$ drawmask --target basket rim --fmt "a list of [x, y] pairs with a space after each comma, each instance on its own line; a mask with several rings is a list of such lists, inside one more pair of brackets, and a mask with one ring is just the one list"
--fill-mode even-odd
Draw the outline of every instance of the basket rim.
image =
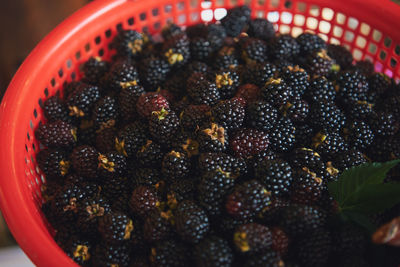
[[[43, 229], [36, 220], [38, 214], [32, 214], [34, 204], [28, 196], [30, 195], [24, 179], [15, 178], [25, 176], [23, 169], [24, 163], [16, 160], [24, 158], [23, 144], [25, 137], [25, 133], [20, 131], [17, 122], [29, 122], [29, 116], [23, 104], [31, 101], [29, 91], [35, 81], [39, 79], [41, 72], [49, 65], [49, 61], [54, 55], [62, 53], [60, 48], [71, 42], [71, 37], [76, 37], [83, 32], [84, 28], [104, 14], [129, 2], [139, 6], [145, 7], [151, 4], [160, 4], [165, 1], [149, 0], [98, 0], [90, 3], [80, 9], [67, 18], [47, 35], [34, 49], [24, 61], [15, 74], [7, 89], [0, 106], [0, 160], [0, 208], [13, 235], [23, 250], [34, 263], [43, 266], [77, 266], [56, 244]], [[388, 0], [383, 4], [378, 0], [345, 0], [346, 7], [340, 5], [345, 1], [318, 0], [303, 0], [302, 2], [318, 5], [322, 7], [328, 7], [345, 14], [349, 13], [356, 18], [362, 18], [367, 14], [371, 14], [371, 21], [375, 22], [374, 26], [386, 34], [396, 29], [400, 29], [400, 6]], [[393, 41], [400, 41], [400, 35]], [[21, 231], [29, 226], [29, 230]], [[51, 257], [48, 256], [51, 250]], [[242, 0], [237, 4], [242, 4]]]

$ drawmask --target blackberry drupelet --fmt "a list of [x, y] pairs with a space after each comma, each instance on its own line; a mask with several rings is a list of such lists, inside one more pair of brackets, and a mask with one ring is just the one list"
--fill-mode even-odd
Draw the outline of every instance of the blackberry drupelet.
[[85, 82], [92, 84], [96, 84], [108, 71], [110, 67], [110, 63], [107, 61], [103, 60], [99, 57], [90, 57], [82, 66], [82, 71], [84, 75], [83, 80]]
[[139, 121], [134, 122], [127, 125], [118, 133], [118, 137], [115, 140], [115, 149], [121, 154], [129, 158], [134, 157], [139, 150], [140, 150], [142, 146], [146, 144], [148, 127], [147, 125]]
[[228, 99], [234, 96], [235, 93], [239, 85], [239, 76], [237, 72], [233, 70], [228, 69], [224, 69], [217, 72], [216, 71], [215, 78], [215, 83], [220, 93], [221, 99]]
[[267, 131], [273, 128], [278, 116], [278, 113], [276, 109], [266, 101], [260, 100], [256, 100], [248, 105], [247, 108], [247, 118], [246, 122], [252, 127], [256, 128], [258, 130], [263, 131]]
[[294, 203], [307, 204], [315, 204], [321, 197], [323, 191], [326, 190], [326, 185], [321, 177], [317, 176], [316, 172], [313, 172], [306, 167], [301, 168], [303, 169], [298, 169], [294, 171], [294, 175], [296, 178], [293, 183], [290, 194], [291, 201]]
[[199, 129], [197, 136], [197, 140], [200, 152], [222, 152], [226, 150], [229, 144], [228, 133], [224, 128], [215, 123], [211, 123]]
[[283, 106], [281, 106], [280, 110], [281, 114], [285, 117], [288, 117], [291, 121], [296, 122], [302, 122], [306, 120], [309, 113], [310, 108], [308, 103], [304, 100], [296, 98], [295, 98], [291, 100], [290, 100]]
[[270, 192], [273, 197], [285, 195], [289, 193], [289, 189], [293, 181], [292, 170], [289, 164], [285, 161], [281, 159], [272, 159], [264, 158], [258, 165], [255, 171], [255, 178], [259, 181], [264, 184], [266, 189]]
[[176, 179], [178, 180], [184, 178], [189, 174], [190, 168], [190, 162], [188, 156], [184, 153], [173, 150], [168, 153], [164, 155], [162, 162], [162, 167], [161, 169], [163, 176], [169, 180]]
[[275, 31], [272, 23], [270, 22], [266, 19], [260, 18], [255, 18], [257, 19], [252, 19], [249, 23], [249, 27], [247, 31], [247, 32], [249, 36], [267, 41], [274, 37]]
[[187, 82], [187, 90], [188, 94], [193, 101], [197, 105], [213, 105], [217, 103], [220, 98], [220, 93], [215, 83], [210, 82], [203, 74], [199, 73], [193, 73], [189, 78]]
[[140, 84], [139, 74], [136, 68], [131, 61], [127, 60], [117, 60], [111, 67], [109, 72], [105, 75], [104, 80], [106, 88], [105, 89], [112, 90], [118, 92], [123, 89]]
[[107, 214], [106, 214], [99, 219], [98, 225], [98, 229], [104, 241], [110, 243], [120, 243], [127, 240], [131, 239], [131, 232], [135, 230], [132, 219], [131, 219], [126, 215], [122, 213], [118, 212], [112, 212]]
[[305, 91], [306, 91], [309, 85], [309, 74], [303, 69], [297, 65], [293, 67], [291, 66], [284, 67], [280, 73], [281, 76], [285, 82], [293, 91], [299, 95], [303, 95]]
[[293, 60], [297, 57], [300, 52], [300, 47], [297, 41], [291, 36], [287, 34], [283, 34], [281, 35], [276, 36], [271, 40], [270, 47], [270, 57], [278, 61]]
[[99, 154], [95, 148], [87, 145], [83, 145], [75, 148], [72, 152], [71, 157], [71, 161], [73, 169], [77, 172], [77, 174], [88, 178], [93, 179], [97, 178], [98, 170], [98, 158]]
[[168, 212], [158, 211], [151, 211], [146, 217], [144, 221], [143, 231], [144, 237], [146, 241], [151, 243], [160, 241], [169, 238], [172, 234], [171, 220], [172, 214]]
[[241, 45], [242, 53], [242, 58], [245, 62], [249, 63], [256, 62], [262, 63], [267, 61], [268, 57], [267, 53], [268, 49], [267, 43], [262, 40], [253, 38], [246, 38]]
[[99, 171], [98, 172], [103, 178], [107, 179], [108, 177], [119, 176], [124, 176], [127, 170], [127, 164], [126, 157], [114, 151], [112, 151], [105, 154], [99, 154], [98, 157], [98, 167]]
[[322, 38], [315, 34], [309, 33], [306, 32], [299, 35], [296, 39], [296, 40], [300, 47], [300, 53], [304, 56], [306, 56], [316, 51], [327, 48], [325, 41]]
[[168, 111], [163, 108], [159, 111], [154, 111], [151, 116], [149, 123], [149, 130], [151, 137], [162, 145], [168, 145], [171, 140], [179, 129], [180, 124], [179, 123], [179, 119], [174, 111]]
[[69, 97], [65, 100], [69, 110], [69, 116], [82, 117], [86, 117], [86, 118], [90, 117], [92, 108], [96, 102], [100, 99], [100, 90], [98, 86], [80, 83], [72, 93], [67, 96]]
[[156, 92], [149, 92], [144, 94], [143, 94], [139, 97], [137, 102], [136, 103], [136, 107], [137, 111], [143, 118], [150, 119], [152, 114], [152, 112], [157, 112], [164, 108], [165, 110], [169, 109], [169, 104], [166, 98], [160, 94]]
[[129, 203], [130, 210], [134, 213], [140, 215], [138, 216], [144, 217], [148, 212], [156, 209], [160, 206], [160, 201], [156, 191], [152, 188], [147, 186], [138, 186], [132, 193]]
[[267, 81], [274, 77], [274, 76], [277, 71], [276, 67], [272, 64], [268, 63], [250, 63], [252, 64], [247, 64], [242, 74], [243, 83], [249, 83], [254, 84], [261, 88], [264, 86]]
[[261, 88], [262, 95], [264, 100], [271, 104], [273, 107], [278, 108], [287, 103], [292, 96], [293, 94], [291, 90], [283, 80], [279, 78], [277, 79], [271, 78], [265, 83], [264, 87]]
[[238, 227], [235, 231], [233, 237], [233, 241], [237, 250], [242, 253], [252, 254], [263, 251], [271, 247], [272, 243], [272, 233], [270, 229], [266, 226], [260, 224], [254, 223], [249, 223]]
[[141, 60], [139, 67], [140, 81], [142, 82], [144, 87], [149, 91], [154, 91], [166, 81], [168, 74], [170, 70], [170, 66], [166, 60], [160, 57], [152, 56]]
[[66, 151], [58, 149], [45, 149], [38, 152], [36, 156], [36, 160], [41, 170], [46, 176], [46, 181], [61, 181], [70, 171], [70, 161], [66, 152]]
[[194, 251], [194, 259], [197, 266], [220, 267], [228, 267], [233, 264], [234, 256], [232, 250], [229, 245], [227, 241], [217, 236], [213, 235], [203, 239], [200, 243], [195, 246]]
[[334, 87], [331, 81], [324, 77], [316, 77], [312, 79], [311, 78], [310, 84], [308, 88], [305, 92], [304, 98], [310, 102], [320, 102], [325, 101], [330, 102], [334, 102], [336, 97], [336, 92]]
[[35, 131], [35, 135], [38, 140], [44, 145], [48, 147], [61, 148], [68, 148], [72, 147], [76, 144], [77, 138], [76, 134], [77, 128], [68, 123], [60, 120], [44, 124], [40, 124], [38, 128]]
[[326, 51], [327, 50], [318, 50], [314, 52], [313, 52], [307, 57], [306, 62], [305, 64], [308, 71], [308, 72], [314, 76], [327, 76], [333, 67], [333, 65], [334, 61], [329, 57]]
[[157, 143], [151, 140], [147, 140], [145, 144], [137, 151], [136, 156], [137, 159], [141, 165], [146, 167], [159, 166], [161, 162], [163, 157], [162, 150], [161, 146]]
[[245, 110], [239, 98], [231, 98], [233, 99], [225, 100], [221, 101], [213, 107], [212, 106], [211, 112], [212, 118], [217, 124], [221, 126], [228, 131], [235, 130], [241, 127], [243, 123], [245, 115]]
[[67, 122], [71, 122], [69, 115], [68, 109], [64, 102], [58, 95], [54, 95], [46, 100], [43, 104], [43, 108], [44, 114], [46, 118], [49, 122], [60, 120]]
[[367, 160], [363, 154], [360, 151], [356, 150], [347, 150], [349, 151], [339, 152], [334, 159], [334, 166], [340, 170], [344, 171], [345, 170], [350, 168], [354, 166], [357, 166], [363, 164], [367, 162]]
[[119, 32], [117, 36], [114, 39], [112, 43], [113, 48], [117, 49], [117, 54], [122, 57], [134, 58], [138, 58], [140, 55], [142, 51], [144, 45], [144, 41], [143, 34], [138, 32], [134, 30], [126, 30]]
[[180, 114], [180, 123], [184, 129], [186, 129], [190, 131], [194, 131], [204, 124], [210, 121], [211, 119], [211, 110], [210, 106], [206, 105], [190, 105], [184, 109]]
[[270, 142], [266, 133], [250, 128], [240, 128], [230, 140], [230, 147], [233, 152], [237, 157], [246, 158], [256, 155], [261, 152], [267, 149]]
[[248, 6], [242, 5], [244, 6], [233, 7], [235, 8], [228, 9], [227, 14], [221, 21], [222, 26], [225, 28], [227, 35], [231, 37], [235, 37], [237, 36], [243, 31], [250, 20], [251, 11]]
[[274, 151], [279, 153], [282, 152], [286, 152], [290, 151], [293, 147], [295, 143], [296, 137], [296, 129], [294, 125], [289, 118], [281, 117], [276, 123], [272, 130], [269, 132], [269, 136], [270, 146]]
[[119, 115], [119, 111], [117, 102], [115, 98], [109, 96], [105, 96], [105, 97], [101, 99], [97, 102], [93, 108], [92, 113], [92, 120], [98, 129], [102, 129], [110, 127], [115, 125], [115, 123], [118, 119]]
[[348, 69], [352, 66], [353, 58], [353, 57], [350, 51], [346, 48], [340, 45], [330, 44], [328, 44], [327, 47], [328, 56], [332, 58], [336, 63], [337, 64], [339, 64], [340, 68], [344, 70]]
[[311, 105], [310, 116], [310, 120], [316, 129], [324, 129], [328, 131], [338, 131], [344, 126], [346, 122], [346, 118], [344, 114], [334, 103], [323, 100], [319, 102], [315, 102]]

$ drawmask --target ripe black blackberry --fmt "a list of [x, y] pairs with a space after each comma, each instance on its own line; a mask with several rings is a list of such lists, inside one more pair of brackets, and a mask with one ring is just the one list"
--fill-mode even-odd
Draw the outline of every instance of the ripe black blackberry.
[[279, 78], [278, 79], [270, 78], [261, 89], [262, 95], [264, 100], [271, 104], [273, 107], [278, 108], [287, 103], [293, 94], [291, 90], [283, 80]]
[[161, 170], [163, 175], [168, 179], [176, 179], [178, 180], [184, 178], [189, 174], [190, 168], [190, 162], [186, 154], [187, 153], [179, 152], [173, 150], [168, 153], [164, 155], [162, 162], [162, 168]]
[[221, 21], [222, 26], [225, 28], [227, 35], [231, 37], [235, 37], [237, 36], [243, 31], [250, 20], [251, 11], [248, 6], [242, 5], [244, 6], [240, 6], [229, 9], [228, 10], [227, 14]]
[[79, 231], [93, 238], [97, 238], [97, 228], [99, 220], [104, 216], [111, 212], [111, 208], [109, 203], [101, 197], [96, 197], [92, 198], [86, 197], [79, 203], [77, 211], [78, 217], [77, 222], [77, 226]]
[[198, 159], [197, 166], [202, 173], [215, 170], [220, 169], [225, 172], [230, 172], [236, 175], [242, 175], [247, 172], [247, 168], [246, 163], [243, 159], [237, 158], [225, 153], [220, 152], [218, 153], [201, 153]]
[[109, 71], [104, 78], [104, 86], [108, 86], [110, 91], [110, 89], [118, 92], [123, 89], [126, 88], [138, 85], [140, 81], [138, 72], [136, 68], [131, 61], [127, 60], [119, 60], [114, 62]]
[[373, 109], [374, 105], [368, 102], [364, 101], [358, 101], [356, 102], [349, 102], [349, 106], [345, 106], [346, 115], [351, 118], [355, 120], [357, 120], [368, 121], [371, 117], [373, 114]]
[[278, 116], [278, 113], [276, 109], [266, 101], [261, 100], [257, 100], [247, 105], [247, 122], [250, 126], [255, 128], [261, 131], [267, 131], [273, 128]]
[[267, 20], [268, 19], [261, 18], [257, 18], [249, 21], [249, 27], [247, 31], [247, 32], [249, 36], [267, 41], [274, 37], [275, 31], [272, 23]]
[[99, 155], [96, 149], [93, 147], [85, 145], [75, 147], [72, 152], [71, 157], [71, 161], [73, 169], [81, 176], [93, 179], [97, 178], [98, 170], [97, 172], [98, 166], [98, 157]]
[[362, 121], [354, 121], [347, 123], [344, 129], [343, 130], [344, 137], [347, 142], [348, 142], [350, 148], [359, 149], [359, 150], [363, 150], [370, 146], [371, 145], [373, 141], [375, 136], [371, 128], [366, 122]]
[[206, 105], [190, 105], [184, 109], [180, 114], [180, 123], [184, 129], [188, 130], [189, 131], [195, 131], [197, 128], [210, 121], [211, 117], [211, 112], [210, 114], [211, 109], [210, 106]]
[[231, 215], [235, 217], [244, 219], [254, 217], [265, 208], [270, 205], [271, 197], [270, 199], [271, 194], [261, 183], [256, 180], [250, 180], [240, 185], [236, 185], [233, 192], [228, 195], [226, 202], [226, 211]]
[[47, 181], [53, 180], [51, 181], [59, 181], [69, 173], [70, 163], [67, 153], [63, 150], [55, 149], [45, 149], [40, 151], [36, 156], [36, 160], [41, 170], [46, 176]]
[[149, 130], [151, 137], [162, 145], [168, 145], [171, 140], [179, 129], [180, 124], [179, 123], [179, 119], [174, 111], [168, 111], [163, 108], [159, 112], [156, 111], [152, 113], [149, 123]]
[[87, 265], [91, 258], [93, 254], [93, 250], [92, 245], [89, 241], [83, 238], [74, 235], [69, 237], [68, 241], [65, 242], [67, 243], [62, 243], [61, 246], [67, 255], [71, 258], [78, 264], [82, 266], [87, 266]]
[[112, 151], [105, 154], [99, 154], [98, 157], [98, 174], [107, 179], [108, 177], [119, 176], [124, 176], [127, 170], [127, 164], [126, 157], [114, 151]]
[[357, 166], [367, 162], [367, 160], [363, 154], [359, 151], [357, 150], [347, 150], [349, 151], [340, 152], [334, 159], [334, 166], [339, 169], [343, 171], [350, 168], [354, 166]]
[[241, 45], [242, 53], [242, 58], [245, 62], [249, 63], [254, 62], [258, 62], [262, 63], [267, 61], [268, 59], [268, 53], [267, 55], [268, 48], [267, 43], [262, 40], [253, 38], [246, 38]]
[[244, 266], [245, 267], [254, 267], [261, 266], [276, 267], [280, 267], [287, 266], [287, 265], [280, 257], [275, 251], [268, 249], [266, 250], [251, 256], [245, 261]]
[[297, 169], [294, 171], [294, 175], [296, 178], [292, 185], [290, 195], [291, 201], [295, 203], [306, 204], [315, 204], [321, 197], [322, 193], [326, 188], [326, 184], [323, 179], [306, 167], [301, 168], [303, 169]]
[[147, 136], [147, 132], [148, 130], [147, 125], [140, 121], [136, 121], [127, 125], [118, 133], [118, 137], [115, 140], [115, 147], [118, 152], [123, 155], [129, 158], [134, 157], [139, 150], [140, 150], [142, 146], [146, 144]]
[[137, 214], [142, 217], [144, 217], [149, 211], [154, 210], [160, 205], [160, 201], [157, 193], [156, 190], [148, 186], [137, 186], [132, 193], [129, 203], [130, 210], [135, 214]]
[[382, 106], [383, 106], [382, 109], [383, 110], [386, 112], [391, 113], [398, 119], [400, 118], [400, 94], [398, 95], [392, 96], [389, 98], [384, 100]]
[[228, 99], [234, 96], [235, 93], [239, 85], [239, 76], [237, 72], [233, 70], [228, 69], [224, 69], [217, 72], [216, 71], [215, 78], [215, 83], [220, 93], [221, 99]]
[[148, 167], [155, 166], [159, 166], [161, 162], [163, 154], [162, 155], [162, 150], [161, 146], [157, 143], [152, 141], [153, 140], [147, 140], [145, 145], [144, 145], [137, 151], [136, 156], [137, 159], [142, 166]]
[[302, 122], [306, 120], [309, 113], [309, 109], [310, 109], [308, 102], [299, 98], [294, 98], [288, 102], [283, 106], [281, 106], [280, 110], [281, 114], [285, 117], [288, 117], [291, 121], [296, 122]]
[[131, 233], [134, 229], [133, 221], [126, 215], [122, 213], [118, 212], [113, 212], [106, 214], [99, 219], [98, 226], [98, 230], [102, 237], [105, 242], [112, 243], [120, 243], [127, 240], [131, 239]]
[[168, 187], [166, 191], [167, 199], [167, 203], [170, 209], [175, 209], [178, 203], [182, 202], [184, 200], [193, 200], [197, 191], [196, 188], [198, 180], [184, 179], [186, 180], [178, 180], [174, 181], [168, 185]]
[[270, 142], [266, 133], [250, 128], [240, 128], [230, 140], [230, 147], [233, 152], [237, 157], [246, 158], [256, 155], [261, 152], [266, 150]]
[[302, 96], [307, 89], [309, 85], [309, 75], [305, 70], [301, 68], [297, 65], [293, 67], [289, 65], [289, 66], [283, 68], [280, 74], [283, 79], [288, 86], [296, 93]]
[[98, 151], [102, 153], [106, 153], [115, 150], [115, 139], [117, 135], [117, 131], [115, 127], [109, 127], [103, 129], [99, 131], [98, 132], [95, 138], [95, 146]]
[[369, 124], [375, 135], [385, 136], [386, 137], [395, 135], [398, 131], [400, 126], [394, 115], [390, 113], [380, 112], [374, 112], [370, 118], [369, 123]]
[[228, 267], [232, 265], [234, 258], [233, 252], [229, 245], [227, 241], [217, 236], [213, 235], [203, 239], [200, 243], [195, 246], [194, 251], [194, 256], [195, 262], [197, 266], [222, 267]]
[[135, 168], [133, 173], [132, 174], [133, 179], [132, 183], [134, 187], [143, 186], [156, 187], [158, 183], [162, 183], [161, 174], [159, 170], [154, 168]]
[[143, 48], [144, 42], [143, 34], [133, 30], [126, 30], [119, 32], [117, 36], [114, 39], [112, 43], [113, 48], [117, 49], [117, 53], [120, 57], [137, 58], [139, 57], [141, 53]]
[[304, 56], [306, 56], [316, 51], [323, 49], [327, 50], [327, 46], [324, 40], [320, 37], [318, 35], [306, 32], [299, 35], [296, 39], [296, 40], [300, 47], [300, 53]]
[[363, 230], [359, 227], [355, 225], [347, 223], [348, 224], [343, 224], [338, 227], [335, 227], [335, 229], [332, 229], [332, 249], [335, 254], [341, 257], [344, 257], [352, 255], [361, 255], [365, 252], [367, 244], [368, 244], [367, 239], [368, 239]]
[[51, 122], [44, 124], [40, 124], [38, 128], [35, 131], [35, 135], [38, 140], [44, 145], [48, 147], [61, 148], [68, 148], [73, 147], [76, 143], [77, 139], [76, 132], [77, 128], [68, 123], [60, 120], [56, 120], [58, 121]]
[[213, 64], [214, 69], [218, 70], [223, 69], [234, 69], [238, 67], [239, 65], [239, 59], [240, 59], [238, 51], [236, 51], [235, 47], [229, 46], [223, 46], [218, 52], [215, 57]]
[[351, 66], [353, 61], [353, 57], [350, 51], [346, 48], [340, 45], [330, 44], [327, 45], [327, 50], [329, 57], [331, 57], [340, 67], [342, 70], [349, 69]]
[[95, 124], [97, 128], [101, 129], [110, 127], [115, 125], [115, 123], [118, 119], [119, 115], [119, 111], [117, 102], [115, 98], [109, 96], [105, 96], [105, 97], [99, 100], [94, 106], [92, 112], [92, 120]]
[[161, 30], [162, 37], [165, 39], [169, 39], [177, 35], [179, 35], [183, 33], [183, 31], [181, 27], [171, 22], [168, 22]]
[[337, 92], [339, 99], [341, 103], [346, 104], [350, 101], [354, 102], [361, 101], [367, 101], [368, 83], [366, 76], [359, 71], [355, 70], [356, 71], [344, 71], [339, 73], [335, 81], [336, 84], [335, 89]]
[[212, 171], [205, 172], [201, 177], [198, 183], [198, 191], [197, 198], [200, 204], [210, 215], [214, 216], [220, 214], [223, 208], [223, 203], [228, 192], [233, 188], [235, 181], [238, 176], [234, 173], [223, 171], [220, 167], [219, 169]]
[[319, 154], [313, 150], [309, 148], [301, 147], [303, 148], [297, 148], [290, 153], [289, 157], [289, 161], [292, 167], [297, 169], [301, 169], [304, 167], [320, 176], [321, 176], [325, 173], [326, 167], [325, 163]]
[[225, 100], [221, 101], [213, 107], [212, 106], [211, 112], [212, 118], [217, 124], [221, 126], [228, 131], [237, 129], [241, 127], [243, 123], [245, 115], [245, 111], [244, 107], [241, 102], [239, 98], [231, 98], [233, 99]]
[[211, 46], [213, 47], [213, 51], [215, 52], [219, 49], [224, 45], [224, 41], [227, 36], [227, 34], [225, 28], [220, 24], [208, 24], [207, 27], [207, 36], [206, 34], [207, 39], [211, 42]]
[[143, 118], [150, 119], [153, 111], [157, 112], [164, 108], [165, 109], [169, 109], [169, 103], [165, 97], [159, 93], [155, 92], [148, 92], [146, 93], [141, 95], [138, 99], [136, 103], [136, 107], [137, 111]]
[[145, 88], [149, 91], [155, 91], [158, 87], [164, 83], [170, 70], [170, 66], [166, 60], [160, 57], [150, 56], [140, 61], [139, 70], [140, 80]]
[[168, 239], [170, 240], [165, 240], [155, 243], [153, 247], [150, 250], [150, 254], [149, 258], [151, 267], [166, 266], [183, 267], [188, 266], [190, 261], [190, 257], [189, 250], [185, 244], [178, 240]]
[[289, 189], [293, 181], [292, 169], [289, 164], [285, 161], [281, 159], [271, 159], [266, 158], [259, 163], [255, 172], [255, 178], [259, 181], [264, 184], [266, 189], [270, 192], [272, 196], [277, 196], [286, 195], [289, 191]]
[[296, 257], [300, 263], [309, 266], [321, 267], [327, 265], [328, 261], [332, 247], [331, 235], [330, 232], [322, 228], [309, 232], [311, 233], [303, 238], [302, 242], [297, 244]]
[[269, 63], [250, 63], [252, 64], [247, 64], [242, 74], [243, 83], [249, 83], [254, 84], [261, 88], [262, 87], [263, 87], [268, 80], [274, 77], [274, 76], [277, 71], [277, 69], [273, 64]]
[[337, 153], [348, 150], [348, 146], [344, 139], [338, 134], [340, 133], [332, 132], [320, 131], [313, 137], [312, 142], [312, 146], [316, 152], [322, 156], [325, 160], [329, 160], [333, 159], [334, 155]]
[[170, 38], [163, 43], [162, 49], [162, 53], [165, 59], [171, 67], [181, 67], [189, 62], [190, 56], [190, 43], [188, 38], [186, 34], [182, 33], [174, 36]]
[[202, 61], [207, 61], [210, 56], [214, 50], [210, 41], [207, 39], [203, 37], [199, 36], [196, 37], [191, 39], [190, 42], [190, 52], [192, 59]]
[[315, 134], [316, 133], [312, 126], [307, 123], [301, 122], [303, 123], [296, 123], [295, 125], [296, 133], [295, 146], [298, 147], [311, 147], [311, 142], [312, 138]]
[[367, 95], [368, 93], [368, 102], [375, 103], [379, 103], [381, 97], [385, 95], [389, 90], [388, 90], [392, 84], [392, 80], [385, 74], [381, 73], [374, 73], [368, 77], [369, 89]]
[[336, 92], [334, 87], [331, 81], [324, 77], [316, 77], [312, 79], [311, 78], [310, 84], [304, 95], [305, 99], [309, 101], [310, 103], [313, 102], [321, 102], [323, 101], [334, 102], [336, 97]]
[[60, 120], [67, 122], [71, 122], [71, 120], [68, 114], [68, 109], [64, 102], [58, 95], [54, 95], [46, 100], [43, 104], [43, 108], [44, 114], [46, 118], [49, 122]]
[[148, 242], [155, 242], [159, 241], [164, 240], [172, 235], [172, 225], [171, 227], [172, 214], [168, 212], [158, 211], [151, 211], [146, 217], [144, 221], [143, 231], [144, 239]]
[[296, 133], [296, 129], [294, 125], [289, 118], [281, 117], [276, 123], [272, 130], [269, 132], [269, 136], [270, 146], [274, 151], [279, 153], [282, 152], [286, 152], [290, 151], [293, 147], [295, 143], [297, 134]]
[[110, 67], [110, 63], [107, 61], [103, 60], [99, 57], [90, 57], [82, 66], [82, 71], [84, 75], [83, 80], [85, 82], [92, 84], [96, 84], [108, 71]]
[[189, 78], [187, 82], [187, 90], [188, 94], [195, 104], [198, 105], [206, 104], [207, 105], [213, 105], [217, 103], [220, 98], [220, 94], [218, 89], [215, 83], [208, 81], [204, 75], [200, 73], [193, 73]]
[[252, 254], [263, 251], [268, 248], [272, 245], [272, 233], [270, 229], [266, 226], [260, 224], [254, 223], [249, 223], [238, 227], [235, 232], [233, 237], [233, 241], [237, 250], [242, 253]]
[[368, 59], [363, 60], [357, 61], [356, 60], [355, 66], [354, 64], [353, 69], [362, 73], [365, 75], [371, 75], [374, 71], [375, 67], [373, 63]]
[[97, 245], [93, 254], [92, 263], [93, 265], [101, 267], [118, 266], [128, 266], [130, 259], [130, 247], [126, 244], [114, 244], [103, 242]]
[[283, 34], [275, 37], [271, 40], [270, 47], [270, 57], [276, 60], [282, 61], [283, 60], [294, 60], [296, 57], [300, 52], [300, 46], [296, 40], [291, 35], [287, 34]]
[[96, 102], [100, 99], [100, 90], [98, 86], [86, 84], [81, 82], [72, 93], [67, 97], [66, 101], [69, 111], [69, 116], [82, 117], [90, 117], [92, 108]]
[[333, 66], [334, 61], [329, 57], [326, 51], [327, 50], [318, 50], [313, 52], [307, 57], [306, 62], [306, 67], [309, 73], [313, 75], [314, 76], [327, 76], [331, 70]]
[[312, 232], [325, 225], [326, 221], [326, 216], [325, 212], [315, 207], [307, 205], [297, 204], [291, 204], [288, 206], [281, 209], [280, 216], [280, 223], [284, 231], [288, 233], [290, 237], [302, 236], [305, 234]]
[[115, 175], [116, 176], [111, 176], [106, 179], [104, 179], [104, 181], [102, 185], [102, 194], [110, 203], [114, 203], [121, 195], [124, 195], [128, 193], [131, 189], [132, 188], [131, 183], [128, 178], [124, 176], [124, 177], [117, 176]]
[[343, 112], [332, 102], [326, 101], [324, 100], [319, 102], [315, 102], [311, 105], [310, 116], [310, 120], [314, 127], [318, 129], [324, 129], [330, 131], [338, 131], [344, 126], [346, 122], [346, 118]]
[[77, 136], [77, 145], [86, 145], [95, 146], [95, 141], [97, 133], [97, 130], [99, 130], [92, 120], [81, 119], [79, 127], [78, 125]]
[[228, 146], [229, 142], [228, 137], [228, 132], [222, 127], [215, 123], [210, 123], [199, 129], [197, 136], [197, 140], [200, 152], [222, 152], [226, 150]]
[[206, 235], [210, 228], [209, 221], [208, 217], [205, 211], [194, 202], [189, 200], [185, 200], [178, 204], [175, 213], [175, 223], [177, 234], [185, 241], [192, 243], [197, 243]]

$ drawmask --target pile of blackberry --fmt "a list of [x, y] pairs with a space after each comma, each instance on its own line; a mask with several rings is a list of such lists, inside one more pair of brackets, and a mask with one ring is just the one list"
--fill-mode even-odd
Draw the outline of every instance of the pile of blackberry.
[[[327, 191], [327, 183], [336, 180], [345, 169], [370, 161], [385, 161], [400, 157], [399, 106], [400, 86], [384, 74], [371, 72], [361, 64], [355, 64], [351, 54], [341, 46], [329, 45], [317, 35], [305, 32], [297, 37], [276, 33], [272, 24], [264, 19], [251, 19], [249, 7], [241, 6], [228, 10], [228, 15], [216, 24], [199, 24], [185, 28], [169, 23], [162, 31], [162, 42], [155, 42], [151, 36], [131, 30], [121, 30], [111, 45], [116, 55], [109, 61], [93, 57], [82, 65], [83, 79], [65, 84], [63, 93], [49, 98], [44, 104], [44, 113], [47, 120], [36, 129], [36, 137], [45, 148], [37, 154], [37, 161], [47, 180], [42, 192], [44, 202], [42, 210], [55, 232], [55, 241], [74, 261], [84, 266], [373, 266], [370, 238], [357, 226], [334, 219], [338, 209]], [[390, 220], [394, 210], [373, 217], [379, 224]], [[399, 181], [399, 169], [390, 172], [388, 180]], [[387, 255], [385, 263], [379, 262], [378, 266], [390, 266], [393, 255]]]

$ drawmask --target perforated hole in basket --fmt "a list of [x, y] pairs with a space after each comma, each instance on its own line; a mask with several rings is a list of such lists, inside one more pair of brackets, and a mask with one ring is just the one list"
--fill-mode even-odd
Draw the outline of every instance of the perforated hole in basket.
[[80, 79], [82, 75], [78, 67], [91, 56], [99, 56], [104, 59], [109, 60], [113, 53], [108, 46], [117, 32], [123, 29], [145, 30], [151, 33], [158, 32], [169, 20], [181, 25], [198, 23], [200, 20], [205, 22], [219, 20], [226, 15], [226, 8], [232, 7], [237, 4], [250, 3], [253, 17], [260, 17], [267, 18], [274, 23], [277, 30], [281, 33], [288, 33], [297, 36], [303, 32], [308, 31], [319, 34], [327, 42], [344, 45], [350, 49], [357, 60], [369, 60], [375, 63], [376, 70], [381, 71], [398, 80], [400, 76], [400, 44], [366, 22], [326, 7], [322, 7], [315, 4], [311, 5], [301, 1], [267, 0], [244, 1], [236, 0], [217, 0], [209, 1], [192, 0], [188, 1], [180, 1], [173, 5], [169, 4], [148, 10], [140, 10], [110, 26], [105, 30], [85, 42], [79, 51], [74, 51], [65, 58], [43, 89], [43, 95], [37, 102], [37, 107], [31, 113], [31, 117], [26, 129], [26, 141], [22, 148], [26, 150], [25, 164], [26, 184], [31, 188], [32, 196], [39, 208], [42, 201], [40, 188], [46, 179], [37, 166], [34, 155], [43, 148], [35, 139], [34, 130], [40, 122], [44, 120], [41, 108], [46, 99], [62, 89], [63, 83]]

